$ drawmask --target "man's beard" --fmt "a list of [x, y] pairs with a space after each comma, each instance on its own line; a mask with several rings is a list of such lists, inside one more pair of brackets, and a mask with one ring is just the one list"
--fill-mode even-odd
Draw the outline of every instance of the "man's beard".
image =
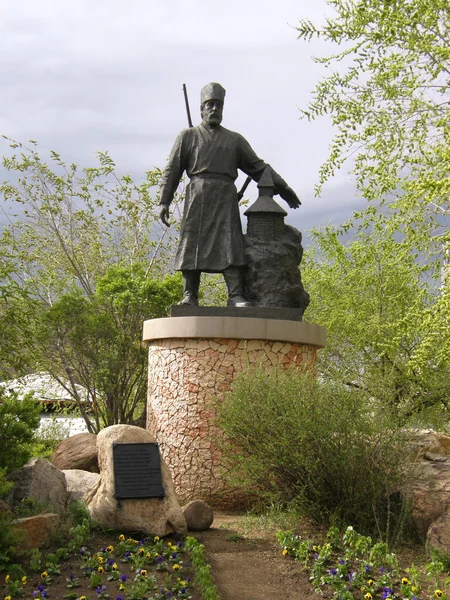
[[210, 115], [205, 115], [204, 121], [211, 127], [216, 127], [221, 124], [222, 118], [220, 115], [216, 114], [212, 114]]

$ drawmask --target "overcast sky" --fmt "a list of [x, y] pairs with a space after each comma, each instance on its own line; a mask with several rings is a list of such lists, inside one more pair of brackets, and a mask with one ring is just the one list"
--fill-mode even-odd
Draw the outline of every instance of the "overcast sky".
[[[331, 10], [323, 0], [230, 0], [221, 3], [202, 0], [127, 0], [0, 0], [0, 132], [23, 142], [31, 138], [37, 140], [42, 153], [54, 148], [66, 161], [89, 167], [94, 163], [96, 150], [108, 150], [120, 172], [141, 180], [146, 170], [154, 166], [163, 167], [178, 132], [187, 125], [181, 84], [187, 83], [194, 125], [200, 123], [199, 102], [201, 87], [211, 81], [219, 81], [227, 89], [223, 125], [244, 135], [261, 158], [270, 163], [298, 193], [303, 204], [297, 211], [291, 211], [287, 221], [302, 230], [331, 221], [341, 223], [358, 206], [352, 181], [344, 172], [327, 185], [321, 199], [315, 198], [313, 189], [320, 164], [326, 158], [332, 131], [326, 120], [310, 124], [299, 119], [299, 107], [305, 107], [316, 82], [324, 73], [311, 59], [312, 54], [326, 53], [331, 49], [317, 42], [310, 44], [297, 40], [295, 26], [302, 15], [320, 22]], [[249, 189], [249, 196], [256, 199], [257, 191], [254, 183]], [[5, 143], [1, 143], [1, 155], [8, 151]]]

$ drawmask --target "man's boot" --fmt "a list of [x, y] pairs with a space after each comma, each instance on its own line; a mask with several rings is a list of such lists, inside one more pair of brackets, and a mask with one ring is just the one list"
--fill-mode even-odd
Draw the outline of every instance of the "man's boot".
[[182, 273], [184, 281], [184, 293], [183, 298], [179, 305], [185, 305], [198, 306], [198, 296], [200, 281], [201, 272], [196, 270], [183, 270]]
[[251, 305], [244, 296], [243, 270], [238, 267], [228, 267], [223, 273], [228, 291], [228, 299], [227, 306], [232, 307], [250, 307]]

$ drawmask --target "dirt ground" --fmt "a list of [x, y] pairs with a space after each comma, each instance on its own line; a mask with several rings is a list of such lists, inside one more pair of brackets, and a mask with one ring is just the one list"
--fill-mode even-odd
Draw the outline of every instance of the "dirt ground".
[[207, 531], [194, 534], [204, 544], [206, 553], [221, 600], [317, 600], [322, 597], [314, 593], [308, 580], [308, 575], [299, 564], [282, 556], [281, 549], [272, 532], [256, 537], [248, 537], [239, 533], [239, 515], [219, 513], [215, 517], [212, 527]]

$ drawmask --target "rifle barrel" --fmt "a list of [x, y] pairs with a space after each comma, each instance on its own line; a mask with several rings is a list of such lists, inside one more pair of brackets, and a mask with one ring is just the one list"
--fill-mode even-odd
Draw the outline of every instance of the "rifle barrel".
[[190, 110], [187, 92], [186, 84], [183, 84], [183, 90], [187, 115], [189, 128], [193, 127]]

